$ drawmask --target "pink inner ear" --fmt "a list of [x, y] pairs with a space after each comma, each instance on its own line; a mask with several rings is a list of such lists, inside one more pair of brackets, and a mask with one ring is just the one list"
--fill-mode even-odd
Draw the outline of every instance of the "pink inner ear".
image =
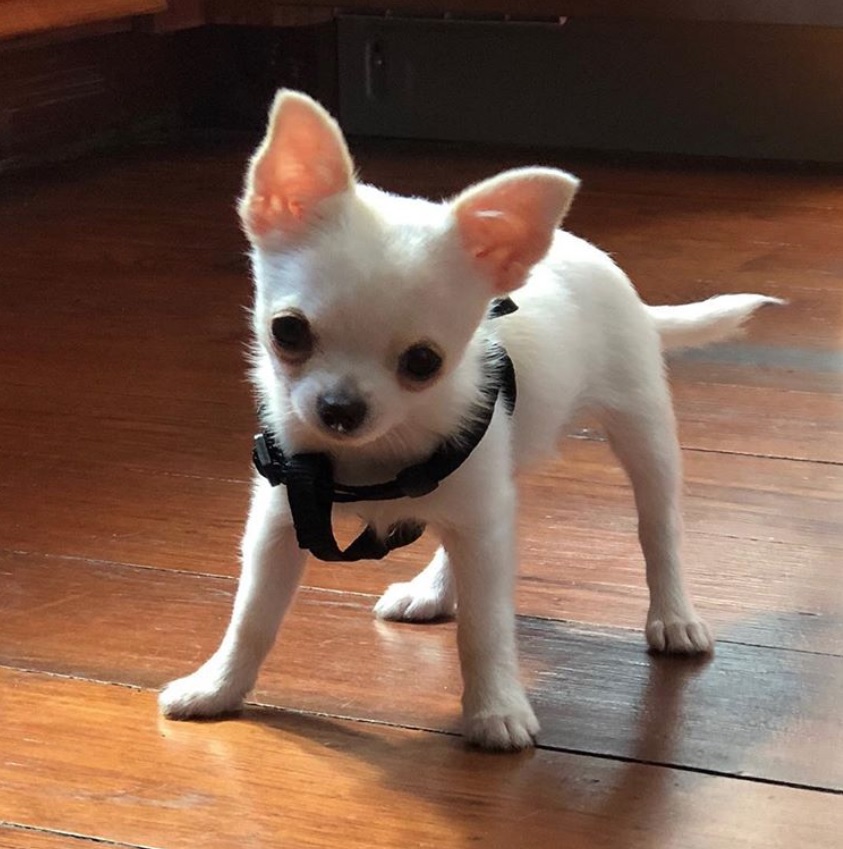
[[289, 235], [305, 230], [320, 202], [349, 188], [352, 181], [353, 166], [344, 140], [336, 123], [318, 104], [301, 95], [285, 92], [277, 97], [270, 118], [267, 135], [252, 161], [247, 180], [246, 190], [241, 206], [241, 216], [248, 235], [262, 236], [276, 229]]
[[490, 281], [495, 295], [511, 291], [523, 284], [530, 268], [546, 254], [553, 240], [555, 230], [568, 208], [578, 185], [578, 180], [560, 171], [546, 168], [526, 168], [506, 172], [466, 190], [455, 202], [453, 207], [459, 233], [465, 249]]
[[511, 291], [521, 285], [530, 267], [543, 257], [551, 243], [557, 219], [549, 219], [537, 209], [533, 209], [513, 192], [507, 191], [500, 195], [482, 196], [472, 199], [457, 208], [457, 220], [464, 246], [491, 280], [495, 294]]
[[511, 291], [521, 284], [530, 266], [545, 253], [549, 245], [546, 235], [543, 241], [541, 234], [531, 232], [525, 220], [496, 210], [480, 209], [467, 210], [460, 218], [460, 229], [464, 245], [470, 254], [492, 280], [495, 293]]

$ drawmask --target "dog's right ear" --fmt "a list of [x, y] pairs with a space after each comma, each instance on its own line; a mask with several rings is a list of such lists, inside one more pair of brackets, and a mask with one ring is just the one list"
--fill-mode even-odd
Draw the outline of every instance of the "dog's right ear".
[[320, 204], [325, 200], [349, 189], [353, 182], [353, 164], [340, 128], [324, 108], [304, 94], [282, 89], [277, 94], [271, 109], [266, 134], [249, 165], [244, 193], [239, 205], [239, 213], [244, 230], [251, 241], [256, 242], [273, 233], [288, 237], [299, 235], [318, 217]]

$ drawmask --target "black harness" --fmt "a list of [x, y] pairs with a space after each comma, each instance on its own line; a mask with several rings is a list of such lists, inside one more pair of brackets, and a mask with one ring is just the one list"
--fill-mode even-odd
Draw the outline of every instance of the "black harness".
[[[392, 480], [375, 484], [354, 486], [335, 482], [330, 457], [323, 453], [303, 453], [286, 456], [278, 446], [268, 428], [254, 437], [253, 460], [256, 469], [273, 486], [285, 484], [299, 547], [321, 560], [351, 562], [363, 559], [381, 559], [393, 549], [411, 544], [423, 534], [426, 525], [413, 519], [394, 523], [382, 539], [369, 524], [345, 550], [340, 549], [333, 533], [331, 517], [333, 504], [363, 501], [385, 501], [404, 497], [417, 498], [433, 492], [443, 480], [459, 468], [481, 441], [491, 422], [498, 397], [502, 395], [508, 412], [513, 413], [516, 399], [515, 371], [510, 358], [499, 345], [488, 358], [484, 404], [479, 415], [455, 438], [444, 441], [427, 460], [403, 469]], [[506, 297], [495, 302], [490, 313], [491, 318], [506, 315], [518, 308]]]

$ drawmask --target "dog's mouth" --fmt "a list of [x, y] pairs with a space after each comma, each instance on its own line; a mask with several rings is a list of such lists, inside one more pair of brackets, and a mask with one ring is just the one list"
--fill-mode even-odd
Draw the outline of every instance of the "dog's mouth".
[[363, 428], [346, 429], [342, 426], [334, 427], [330, 427], [320, 424], [318, 428], [320, 435], [332, 443], [351, 446], [351, 445], [364, 444], [371, 440], [367, 435], [369, 429]]
[[346, 421], [333, 421], [327, 424], [320, 415], [314, 411], [311, 415], [300, 418], [310, 435], [309, 441], [314, 441], [317, 445], [319, 450], [329, 450], [335, 447], [344, 447], [351, 448], [364, 445], [376, 439], [378, 435], [374, 427], [374, 423], [370, 418], [351, 427]]

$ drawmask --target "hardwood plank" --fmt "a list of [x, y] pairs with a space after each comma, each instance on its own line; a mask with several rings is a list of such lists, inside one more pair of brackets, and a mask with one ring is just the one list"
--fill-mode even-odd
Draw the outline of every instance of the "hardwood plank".
[[[732, 257], [743, 257], [739, 268], [754, 258], [756, 267], [742, 267], [742, 271], [782, 272], [796, 283], [817, 274], [829, 277], [841, 268], [833, 247], [843, 225], [838, 213], [843, 205], [843, 178], [832, 173], [818, 175], [686, 167], [594, 165], [551, 152], [522, 151], [505, 155], [485, 154], [473, 148], [454, 153], [447, 146], [377, 145], [362, 142], [353, 145], [366, 178], [392, 190], [442, 198], [495, 171], [536, 161], [576, 170], [584, 184], [569, 220], [570, 228], [614, 251], [631, 245], [630, 261], [645, 261], [649, 256], [677, 260], [680, 247], [694, 246], [683, 258], [691, 267], [728, 267]], [[70, 201], [77, 215], [94, 219], [106, 237], [121, 215], [136, 215], [140, 235], [158, 224], [155, 240], [164, 246], [174, 244], [180, 229], [192, 227], [207, 237], [181, 241], [183, 257], [243, 244], [231, 208], [249, 152], [248, 148], [218, 148], [210, 153], [162, 151], [151, 157], [116, 157], [63, 172], [62, 183], [34, 178], [5, 187], [0, 199], [0, 216], [7, 218], [13, 235], [35, 219], [48, 230], [33, 243], [48, 238], [60, 252], [82, 262], [86, 252], [81, 249], [94, 235], [80, 231], [81, 246], [59, 230]], [[144, 244], [134, 234], [122, 233], [129, 257]], [[140, 215], [145, 211], [163, 214], [163, 222]], [[199, 192], [208, 198], [201, 209], [193, 201]], [[106, 200], [109, 191], [121, 198], [120, 206]], [[96, 190], [80, 197], [80, 184]], [[32, 249], [11, 240], [17, 251]], [[23, 210], [19, 204], [22, 194], [28, 202]], [[48, 264], [52, 256], [35, 255]], [[684, 274], [673, 280], [681, 285]], [[798, 256], [798, 263], [785, 259]]]
[[[799, 390], [778, 390], [772, 393], [768, 388], [751, 386], [736, 387], [671, 380], [674, 402], [677, 410], [681, 442], [684, 448], [741, 453], [750, 453], [773, 458], [783, 458], [843, 464], [843, 395]], [[843, 375], [836, 373], [837, 380], [843, 385]]]
[[[134, 345], [111, 346], [112, 367], [93, 384], [86, 375], [98, 371], [101, 352], [93, 345], [74, 354], [78, 369], [55, 364], [70, 361], [70, 343], [48, 356], [27, 357], [26, 345], [20, 345], [0, 385], [0, 441], [20, 452], [38, 454], [45, 443], [78, 458], [123, 462], [165, 472], [178, 471], [207, 476], [241, 477], [248, 473], [248, 443], [257, 425], [253, 398], [240, 361], [241, 339], [207, 340], [217, 351], [203, 361], [196, 351], [189, 352], [179, 366], [167, 367], [167, 359], [180, 352], [162, 344], [158, 350], [148, 351], [146, 364], [133, 369], [131, 383], [125, 383]], [[672, 371], [671, 380], [682, 446], [687, 448], [836, 463], [843, 461], [843, 397], [840, 373], [763, 367], [771, 349], [731, 345], [716, 362], [717, 352], [678, 362]], [[759, 357], [761, 365], [739, 363]], [[799, 358], [801, 350], [792, 350], [790, 358]]]
[[[137, 341], [132, 337], [121, 343], [95, 337], [75, 346], [73, 338], [57, 345], [48, 355], [40, 338], [17, 339], [0, 384], [0, 441], [24, 453], [39, 453], [44, 443], [85, 459], [119, 460], [167, 472], [177, 469], [179, 457], [200, 454], [199, 465], [181, 469], [195, 474], [241, 476], [247, 472], [244, 449], [257, 421], [241, 355], [247, 336], [209, 335], [199, 345], [162, 340], [145, 350], [145, 363], [137, 364]], [[670, 373], [683, 447], [829, 462], [843, 461], [843, 382], [835, 360], [825, 366], [824, 355], [801, 352], [805, 364], [799, 367], [800, 350], [733, 345], [677, 360]], [[110, 368], [102, 370], [102, 347], [110, 349]], [[207, 449], [217, 460], [211, 465], [200, 455]], [[779, 369], [764, 363], [779, 356]], [[98, 372], [96, 383], [86, 376]]]
[[[830, 245], [818, 239], [817, 227], [839, 231], [841, 218], [832, 214], [843, 210], [843, 174], [833, 169], [781, 167], [690, 159], [678, 163], [663, 159], [617, 161], [545, 149], [509, 148], [414, 141], [352, 138], [349, 143], [363, 180], [396, 192], [413, 193], [434, 199], [444, 198], [501, 170], [539, 163], [572, 171], [583, 181], [571, 215], [594, 211], [583, 218], [596, 224], [603, 220], [596, 210], [605, 209], [607, 229], [620, 233], [635, 233], [640, 212], [666, 225], [672, 220], [678, 225], [671, 237], [685, 239], [694, 236], [707, 242], [707, 229], [687, 230], [688, 219], [703, 216], [727, 239], [721, 245], [726, 252], [759, 234], [752, 227], [781, 230], [788, 245], [819, 244], [824, 257], [831, 254]], [[58, 171], [33, 172], [4, 183], [0, 197], [0, 215], [23, 221], [66, 213], [69, 201], [78, 215], [107, 212], [106, 223], [121, 212], [152, 211], [164, 216], [165, 225], [181, 213], [189, 213], [192, 219], [240, 238], [230, 200], [239, 193], [245, 167], [263, 126], [248, 138], [180, 147], [133, 149], [108, 153], [94, 160], [67, 163]], [[739, 216], [742, 229], [730, 232], [725, 229], [727, 219]], [[185, 246], [188, 251], [211, 248], [210, 239]], [[624, 225], [621, 210], [628, 205], [631, 217]], [[28, 202], [25, 207], [15, 206], [24, 196]], [[158, 237], [166, 239], [168, 230], [165, 226]], [[799, 225], [807, 219], [811, 230]]]
[[[723, 638], [744, 642], [817, 651], [836, 651], [843, 642], [843, 594], [838, 589], [843, 490], [843, 470], [839, 467], [697, 453], [686, 454], [686, 559], [697, 604]], [[0, 454], [6, 472], [0, 483], [0, 549], [236, 576], [238, 544], [249, 498], [246, 480], [191, 477], [186, 447], [184, 461], [168, 476], [123, 466], [118, 456], [111, 465]], [[521, 499], [521, 573], [518, 608], [526, 614], [607, 626], [639, 628], [648, 606], [634, 510], [627, 481], [604, 444], [570, 439], [562, 461], [524, 478]], [[377, 595], [392, 581], [409, 579], [430, 558], [432, 539], [376, 563], [354, 566], [312, 563], [306, 581], [313, 586]], [[347, 535], [352, 525], [340, 522], [338, 526]], [[199, 443], [197, 463], [207, 450]], [[231, 471], [241, 462], [231, 458]]]
[[[734, 341], [709, 348], [671, 353], [667, 358], [670, 381], [673, 387], [708, 385], [718, 386], [765, 388], [776, 390], [776, 395], [770, 394], [768, 408], [776, 409], [776, 401], [783, 398], [798, 402], [800, 396], [794, 393], [808, 393], [810, 398], [816, 395], [826, 395], [833, 402], [840, 393], [843, 385], [837, 366], [841, 353], [837, 351], [828, 351], [785, 348]], [[677, 409], [677, 416], [688, 418], [684, 405]], [[731, 397], [730, 404], [737, 399]]]
[[[839, 208], [843, 194], [839, 178], [806, 178], [795, 201], [793, 175], [739, 175], [683, 174], [683, 179], [653, 168], [636, 173], [631, 186], [629, 172], [584, 166], [585, 188], [571, 218], [571, 228], [618, 254], [647, 298], [686, 300], [685, 286], [716, 291], [764, 288], [785, 296], [792, 285], [801, 292], [814, 280], [831, 292], [840, 267], [834, 251], [828, 250], [840, 234]], [[90, 264], [103, 255], [91, 249], [84, 229], [69, 241], [63, 223], [70, 198], [79, 215], [94, 217], [96, 239], [115, 243], [108, 256], [122, 268], [147, 245], [144, 262], [194, 260], [198, 254], [219, 255], [223, 249], [234, 255], [243, 248], [230, 208], [230, 199], [237, 194], [246, 150], [186, 162], [184, 157], [168, 155], [132, 167], [138, 174], [119, 169], [120, 160], [103, 164], [97, 173], [85, 168], [59, 186], [18, 188], [0, 208], [9, 215], [8, 242], [13, 249], [7, 263], [22, 250], [42, 264], [72, 261]], [[420, 166], [418, 154], [365, 152], [363, 156], [375, 180], [392, 189], [435, 195], [448, 194], [465, 183], [506, 165], [523, 164], [530, 151], [515, 156], [460, 159], [440, 149]], [[132, 199], [122, 213], [135, 214], [132, 237], [119, 227], [109, 239], [109, 226], [119, 222], [112, 209], [103, 221], [102, 192], [110, 191]], [[207, 184], [216, 190], [206, 209], [199, 210], [189, 204], [196, 191], [208, 193]], [[705, 194], [705, 186], [729, 186], [730, 176], [738, 194]], [[78, 185], [84, 178], [97, 190], [79, 199]], [[27, 192], [28, 205], [21, 214], [19, 192]], [[168, 210], [163, 230], [159, 220], [162, 207]], [[151, 244], [143, 234], [158, 227]], [[34, 218], [42, 236], [30, 233]], [[21, 247], [20, 232], [27, 234], [26, 247]], [[51, 248], [39, 248], [39, 239]], [[158, 214], [143, 217], [144, 210]]]
[[[734, 846], [739, 834], [742, 846], [787, 849], [796, 843], [822, 849], [835, 846], [843, 821], [843, 808], [836, 797], [797, 789], [545, 751], [505, 759], [468, 750], [451, 737], [264, 710], [250, 710], [237, 722], [178, 724], [156, 721], [150, 693], [0, 669], [8, 745], [0, 772], [8, 813], [17, 820], [137, 845], [193, 848], [200, 833], [203, 846], [268, 845], [371, 847], [484, 845], [495, 846], [555, 845], [561, 834], [574, 849], [601, 847], [715, 849]], [[50, 704], [53, 710], [32, 712], [32, 704]]]
[[[243, 481], [249, 479], [252, 469], [250, 457], [253, 435], [259, 427], [251, 393], [245, 382], [232, 380], [226, 389], [214, 390], [211, 372], [206, 377], [193, 371], [192, 378], [170, 388], [174, 397], [160, 397], [151, 389], [112, 395], [95, 386], [75, 387], [59, 382], [54, 393], [51, 387], [7, 386], [0, 402], [0, 445], [13, 448], [16, 455], [36, 461], [48, 454], [55, 462], [85, 465], [92, 476], [110, 477], [109, 466], [165, 475], [187, 475], [204, 478]], [[201, 395], [208, 385], [209, 400], [185, 397], [190, 393]]]
[[237, 547], [248, 503], [249, 486], [245, 480], [209, 480], [189, 476], [155, 474], [117, 465], [88, 468], [77, 462], [57, 460], [45, 453], [38, 457], [28, 457], [17, 466], [3, 454], [7, 470], [0, 482], [3, 522], [0, 530], [1, 548], [158, 566], [166, 562], [172, 567], [202, 572], [214, 568], [232, 575], [236, 570]]
[[[363, 180], [394, 191], [441, 199], [501, 170], [535, 164], [566, 168], [583, 180], [571, 215], [617, 234], [633, 234], [639, 225], [663, 224], [665, 237], [711, 242], [708, 226], [715, 227], [725, 253], [764, 234], [780, 233], [783, 245], [818, 245], [824, 258], [833, 254], [833, 246], [820, 238], [823, 232], [839, 232], [841, 219], [833, 213], [843, 211], [843, 175], [832, 169], [800, 169], [705, 160], [611, 161], [546, 149], [508, 148], [458, 144], [351, 138], [351, 148]], [[24, 222], [64, 214], [70, 201], [75, 215], [95, 215], [106, 224], [122, 212], [156, 211], [167, 225], [182, 213], [235, 239], [240, 238], [230, 200], [240, 192], [243, 171], [258, 136], [252, 138], [191, 146], [119, 151], [90, 160], [65, 164], [60, 171], [35, 172], [4, 183], [0, 197], [0, 216]], [[211, 239], [184, 245], [187, 251], [212, 248]], [[689, 222], [704, 221], [707, 226], [689, 230]], [[740, 229], [728, 230], [728, 220], [739, 220]], [[166, 239], [170, 228], [164, 227], [157, 236]], [[639, 245], [644, 252], [653, 247], [644, 241]], [[25, 207], [18, 205], [23, 196], [29, 201]], [[630, 210], [624, 223], [622, 208]]]
[[833, 243], [827, 237], [841, 234], [843, 224], [838, 209], [826, 208], [818, 204], [795, 209], [789, 206], [786, 197], [763, 199], [711, 197], [696, 198], [685, 195], [673, 198], [655, 194], [616, 193], [614, 206], [607, 203], [612, 193], [608, 191], [585, 193], [577, 219], [581, 226], [599, 227], [604, 239], [638, 239], [638, 252], [645, 257], [665, 249], [667, 245], [680, 246], [692, 243], [699, 246], [728, 245], [730, 253], [752, 249], [767, 257], [772, 250], [784, 248], [815, 249], [814, 261], [808, 263], [808, 270], [815, 270], [822, 261], [833, 261]]
[[[12, 824], [0, 823], [0, 849], [102, 849], [102, 844], [100, 840], [72, 834], [61, 834], [56, 832], [46, 831], [33, 827], [19, 827]], [[137, 849], [133, 846], [125, 843], [109, 843], [117, 849], [124, 847], [128, 849]]]
[[[642, 634], [578, 629], [560, 622], [521, 618], [519, 632], [525, 675], [543, 725], [542, 746], [843, 790], [843, 732], [836, 709], [843, 695], [843, 657], [786, 651], [722, 643], [711, 664], [647, 657]], [[226, 580], [106, 565], [19, 558], [3, 559], [4, 583], [8, 590], [0, 625], [0, 665], [149, 687], [190, 670], [213, 651], [227, 621], [234, 584]], [[262, 704], [421, 728], [455, 731], [458, 725], [459, 679], [453, 622], [425, 627], [374, 622], [366, 596], [303, 590], [261, 677], [255, 698]]]
[[[680, 171], [662, 166], [616, 168], [578, 163], [550, 153], [473, 156], [441, 150], [424, 155], [425, 147], [398, 154], [393, 161], [363, 148], [364, 177], [371, 157], [371, 178], [393, 190], [444, 197], [501, 168], [523, 165], [531, 157], [572, 170], [583, 178], [583, 187], [564, 226], [612, 253], [649, 303], [677, 303], [730, 291], [760, 291], [790, 299], [791, 305], [787, 310], [771, 311], [751, 326], [751, 335], [756, 341], [784, 337], [791, 344], [840, 349], [839, 326], [843, 313], [843, 296], [837, 283], [842, 269], [836, 246], [842, 232], [843, 181], [836, 174], [823, 177], [772, 173], [742, 173], [688, 166]], [[409, 164], [420, 154], [425, 161], [424, 178]]]
[[[92, 408], [111, 425], [125, 413], [126, 439], [131, 439], [131, 422], [149, 415], [143, 403], [156, 399], [208, 401], [210, 408], [173, 405], [172, 420], [222, 420], [220, 405], [231, 405], [234, 431], [253, 419], [242, 354], [247, 335], [241, 308], [251, 299], [241, 251], [243, 246], [229, 207], [242, 163], [233, 155], [201, 158], [191, 167], [184, 156], [163, 154], [121, 170], [121, 160], [72, 170], [58, 184], [16, 181], [0, 205], [9, 225], [0, 231], [7, 272], [18, 284], [5, 294], [0, 333], [10, 340], [2, 379], [10, 444], [22, 444], [14, 426], [25, 427], [22, 413], [34, 412], [55, 429], [75, 424], [75, 412]], [[677, 403], [684, 444], [689, 447], [839, 462], [842, 450], [839, 354], [827, 373], [795, 379], [787, 358], [779, 369], [770, 366], [770, 349], [756, 346], [766, 340], [793, 346], [793, 355], [839, 349], [839, 320], [843, 311], [836, 254], [823, 246], [836, 243], [840, 228], [829, 190], [813, 184], [798, 197], [818, 195], [810, 215], [783, 246], [778, 243], [806, 211], [757, 199], [747, 222], [741, 208], [748, 201], [714, 196], [702, 201], [679, 194], [667, 197], [668, 185], [659, 183], [662, 194], [613, 196], [606, 188], [583, 197], [587, 233], [617, 253], [627, 252], [640, 267], [644, 295], [658, 301], [677, 301], [735, 289], [764, 289], [793, 299], [791, 308], [767, 311], [750, 326], [754, 347], [734, 348], [729, 379], [701, 370], [674, 369]], [[72, 202], [88, 225], [68, 235], [65, 210]], [[647, 205], [632, 227], [614, 207], [628, 209], [631, 203]], [[744, 175], [735, 182], [745, 194], [757, 185], [763, 199], [767, 183]], [[193, 198], [213, 185], [214, 197], [197, 212]], [[147, 315], [163, 303], [167, 305], [157, 317], [155, 337], [150, 337]], [[110, 192], [132, 200], [120, 207], [102, 199]], [[203, 277], [203, 298], [197, 298], [192, 275], [200, 271]], [[409, 189], [422, 189], [418, 166], [404, 169], [416, 182]], [[779, 175], [780, 191], [793, 193], [792, 177]], [[767, 428], [759, 430], [757, 412], [771, 410]], [[389, 159], [375, 157], [373, 170], [386, 169]], [[741, 235], [723, 247], [730, 227]], [[81, 376], [99, 373], [95, 389]], [[103, 349], [108, 349], [110, 369], [103, 369]], [[160, 427], [160, 404], [150, 412]], [[700, 353], [697, 364], [718, 356]], [[34, 440], [45, 425], [27, 431]], [[699, 238], [687, 240], [687, 231], [699, 231]], [[794, 405], [793, 388], [803, 393]]]
[[351, 147], [363, 179], [372, 182], [382, 181], [392, 187], [415, 185], [429, 197], [446, 196], [497, 171], [533, 163], [565, 168], [574, 172], [584, 181], [579, 196], [595, 193], [614, 196], [660, 196], [665, 200], [686, 198], [692, 203], [707, 199], [713, 204], [720, 201], [735, 201], [752, 206], [773, 205], [786, 213], [801, 209], [843, 209], [843, 176], [834, 169], [782, 167], [769, 164], [683, 158], [678, 161], [667, 158], [583, 156], [573, 152], [542, 148], [502, 147], [406, 140], [401, 141], [367, 138], [351, 138]]
[[[784, 546], [764, 540], [744, 540], [700, 534], [686, 547], [692, 591], [699, 609], [722, 641], [827, 653], [839, 653], [843, 637], [843, 598], [837, 588], [839, 553], [819, 546]], [[558, 530], [566, 547], [562, 556], [547, 551], [547, 541], [528, 529], [523, 533], [521, 574], [518, 587], [518, 609], [522, 614], [571, 623], [641, 630], [648, 605], [640, 553], [631, 528], [629, 534], [602, 534], [599, 546], [590, 531], [565, 528]], [[387, 561], [350, 567], [311, 560], [305, 578], [306, 586], [329, 591], [350, 592], [367, 596], [369, 607], [393, 581], [409, 580], [432, 556], [434, 542], [428, 538], [407, 551], [393, 554]], [[225, 537], [192, 545], [186, 539], [183, 552], [167, 556], [163, 544], [149, 558], [167, 569], [234, 577], [236, 570], [237, 527]], [[47, 560], [46, 570], [60, 574], [79, 556], [2, 553], [3, 558], [25, 557]]]
[[[656, 196], [647, 199], [647, 209], [633, 212], [628, 207], [641, 203], [636, 196], [584, 191], [568, 222], [568, 228], [612, 252], [648, 301], [677, 302], [726, 291], [760, 290], [790, 298], [796, 303], [789, 311], [770, 311], [754, 323], [762, 326], [784, 314], [798, 331], [793, 310], [804, 306], [813, 316], [818, 292], [839, 308], [840, 294], [834, 283], [840, 272], [840, 261], [833, 248], [843, 232], [838, 209], [795, 210], [770, 204], [749, 204], [751, 213], [744, 211], [744, 201], [724, 202], [714, 197], [706, 208], [695, 210], [691, 199]], [[27, 276], [68, 270], [67, 265], [93, 272], [114, 301], [120, 290], [114, 288], [113, 273], [142, 284], [144, 273], [178, 273], [197, 260], [217, 275], [229, 266], [245, 270], [240, 255], [244, 246], [229, 208], [223, 202], [237, 195], [238, 186], [225, 174], [207, 164], [205, 178], [224, 183], [207, 212], [198, 213], [164, 194], [119, 210], [80, 207], [76, 213], [97, 228], [68, 241], [63, 210], [58, 207], [72, 185], [53, 198], [42, 191], [25, 198], [33, 210], [19, 214], [17, 192], [0, 205], [0, 217], [9, 219], [1, 244], [8, 246], [10, 270]], [[150, 179], [172, 179], [186, 191], [192, 189], [188, 179], [172, 173], [178, 164], [163, 162], [158, 174], [150, 173]], [[103, 192], [141, 191], [132, 183], [124, 185], [106, 172], [99, 180]], [[397, 187], [387, 180], [387, 188], [437, 195], [416, 180]], [[188, 292], [174, 286], [166, 295], [172, 303], [186, 302]], [[133, 221], [131, 236], [122, 231], [120, 215]], [[162, 223], [150, 200], [169, 209]], [[30, 236], [31, 225], [38, 222], [40, 231]], [[211, 295], [213, 278], [203, 288]]]

